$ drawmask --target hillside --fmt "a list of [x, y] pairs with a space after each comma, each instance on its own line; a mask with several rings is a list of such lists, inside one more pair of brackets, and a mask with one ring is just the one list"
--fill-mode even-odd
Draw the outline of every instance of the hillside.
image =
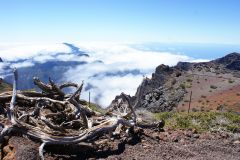
[[[131, 97], [131, 103], [134, 104], [137, 100], [136, 108], [146, 109], [153, 112], [170, 111], [174, 110], [179, 111], [187, 111], [189, 107], [190, 97], [192, 91], [191, 103], [190, 106], [191, 111], [199, 111], [222, 110], [240, 112], [240, 105], [239, 101], [240, 91], [240, 69], [238, 64], [240, 63], [240, 53], [232, 53], [220, 58], [209, 62], [197, 63], [179, 62], [176, 66], [170, 67], [165, 65], [161, 65], [157, 67], [151, 78], [145, 77], [136, 92], [135, 96]], [[119, 98], [118, 95], [111, 105], [112, 106], [117, 104]]]
[[0, 93], [7, 91], [11, 91], [12, 90], [12, 86], [8, 83], [4, 81], [4, 80], [0, 78]]

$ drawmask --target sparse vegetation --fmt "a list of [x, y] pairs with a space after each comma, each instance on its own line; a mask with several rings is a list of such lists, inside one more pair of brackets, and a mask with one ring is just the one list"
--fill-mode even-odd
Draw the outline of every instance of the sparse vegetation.
[[193, 80], [189, 78], [185, 81], [190, 82], [194, 81]]
[[193, 113], [194, 112], [195, 112], [199, 111], [195, 108], [192, 108]]
[[230, 83], [234, 83], [235, 81], [231, 79], [229, 79], [228, 82]]
[[181, 83], [179, 87], [183, 89], [187, 89], [186, 88], [185, 84]]
[[155, 113], [155, 115], [156, 119], [160, 120], [164, 120], [166, 125], [166, 128], [173, 129], [195, 129], [199, 132], [214, 131], [223, 131], [234, 132], [240, 129], [240, 115], [234, 113], [228, 112], [213, 112], [209, 110], [208, 112], [190, 112], [189, 114], [185, 112], [178, 113], [170, 112]]
[[210, 85], [210, 88], [213, 89], [217, 89], [218, 87], [214, 85]]
[[6, 83], [0, 81], [0, 92], [3, 92], [12, 90], [10, 85]]
[[105, 113], [107, 111], [102, 108], [93, 103], [90, 103], [90, 106], [89, 103], [87, 101], [83, 101], [83, 99], [81, 103], [87, 106], [94, 111], [101, 113]]

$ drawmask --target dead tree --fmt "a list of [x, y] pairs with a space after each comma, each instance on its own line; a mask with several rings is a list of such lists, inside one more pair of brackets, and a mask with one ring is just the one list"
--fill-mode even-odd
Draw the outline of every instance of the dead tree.
[[[128, 128], [133, 127], [139, 127], [143, 128], [154, 127], [159, 127], [159, 123], [149, 124], [142, 124], [138, 123], [136, 114], [134, 110], [134, 106], [131, 105], [129, 97], [122, 93], [123, 96], [128, 105], [123, 107], [121, 105], [116, 108], [112, 108], [105, 114], [99, 113], [80, 103], [80, 95], [84, 84], [79, 85], [72, 83], [67, 83], [60, 85], [55, 84], [49, 77], [49, 84], [45, 84], [35, 77], [33, 78], [34, 84], [38, 86], [43, 92], [29, 91], [17, 91], [17, 79], [18, 77], [16, 68], [13, 71], [14, 79], [12, 92], [7, 92], [0, 94], [0, 100], [1, 104], [5, 104], [1, 107], [2, 112], [6, 112], [11, 123], [10, 125], [0, 124], [2, 129], [0, 137], [2, 141], [5, 136], [10, 136], [12, 132], [16, 132], [34, 139], [42, 143], [39, 149], [39, 155], [43, 160], [44, 158], [43, 150], [46, 145], [71, 145], [84, 143], [88, 143], [94, 147], [94, 141], [106, 134], [117, 132], [119, 134]], [[73, 87], [77, 88], [75, 92], [71, 94], [66, 94], [61, 90], [67, 87]]]

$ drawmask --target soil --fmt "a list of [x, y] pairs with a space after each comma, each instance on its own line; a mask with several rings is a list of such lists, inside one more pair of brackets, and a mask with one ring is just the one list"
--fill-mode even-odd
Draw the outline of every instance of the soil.
[[[192, 80], [190, 87], [185, 90], [187, 90], [187, 94], [185, 94], [183, 99], [178, 105], [177, 110], [182, 111], [187, 111], [189, 106], [190, 94], [192, 91], [191, 107], [191, 111], [194, 107], [194, 109], [199, 111], [218, 110], [218, 106], [223, 106], [223, 110], [230, 111], [240, 112], [240, 106], [239, 102], [240, 92], [240, 79], [231, 75], [232, 74], [221, 74], [217, 75], [212, 73], [205, 73], [203, 74], [197, 73], [194, 75], [190, 76], [190, 78], [188, 78]], [[216, 88], [211, 88], [211, 86], [216, 86]], [[229, 80], [233, 80], [230, 84]], [[186, 81], [185, 79], [181, 81]]]
[[[240, 159], [240, 135], [235, 135], [227, 133], [209, 133], [199, 134], [192, 130], [167, 130], [163, 132], [148, 130], [136, 131], [132, 136], [127, 135], [117, 138], [101, 139], [105, 141], [104, 145], [97, 150], [87, 149], [87, 147], [79, 146], [74, 147], [64, 146], [50, 146], [45, 148], [46, 151], [44, 156], [46, 160], [69, 160], [92, 159], [107, 159], [112, 160], [119, 159], [149, 159], [153, 160], [166, 159], [213, 160], [225, 159], [232, 160], [236, 160]], [[39, 143], [30, 140], [25, 137], [13, 136], [4, 147], [3, 151], [4, 153], [4, 160], [10, 160], [14, 159], [18, 160], [31, 159], [39, 159], [38, 152]]]

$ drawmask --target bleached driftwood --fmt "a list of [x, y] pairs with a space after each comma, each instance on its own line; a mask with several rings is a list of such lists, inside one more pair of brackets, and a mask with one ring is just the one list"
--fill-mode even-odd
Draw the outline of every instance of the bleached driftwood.
[[[130, 99], [122, 92], [123, 96], [129, 105], [120, 110], [118, 107], [118, 111], [111, 110], [106, 114], [101, 114], [92, 110], [87, 106], [82, 105], [79, 99], [84, 84], [79, 85], [72, 83], [68, 83], [61, 85], [56, 85], [49, 77], [49, 84], [42, 83], [38, 78], [34, 77], [34, 82], [42, 91], [42, 93], [33, 91], [17, 91], [17, 79], [18, 77], [16, 68], [13, 71], [14, 79], [12, 92], [7, 92], [0, 94], [0, 101], [5, 104], [8, 117], [11, 122], [11, 125], [5, 125], [1, 124], [2, 131], [1, 132], [1, 139], [2, 141], [4, 136], [9, 136], [12, 131], [17, 132], [39, 141], [43, 143], [39, 148], [39, 155], [43, 160], [44, 158], [43, 150], [46, 145], [72, 145], [82, 143], [92, 143], [97, 139], [105, 134], [112, 133], [118, 128], [118, 133], [120, 133], [122, 127], [118, 126], [125, 126], [125, 128], [134, 127], [134, 126], [143, 128], [150, 127], [158, 127], [157, 124], [144, 125], [137, 122], [137, 116], [134, 110], [134, 106], [130, 105]], [[74, 87], [78, 89], [72, 94], [67, 96], [62, 90], [62, 89], [68, 87]], [[8, 106], [9, 101], [10, 101], [10, 105]]]

